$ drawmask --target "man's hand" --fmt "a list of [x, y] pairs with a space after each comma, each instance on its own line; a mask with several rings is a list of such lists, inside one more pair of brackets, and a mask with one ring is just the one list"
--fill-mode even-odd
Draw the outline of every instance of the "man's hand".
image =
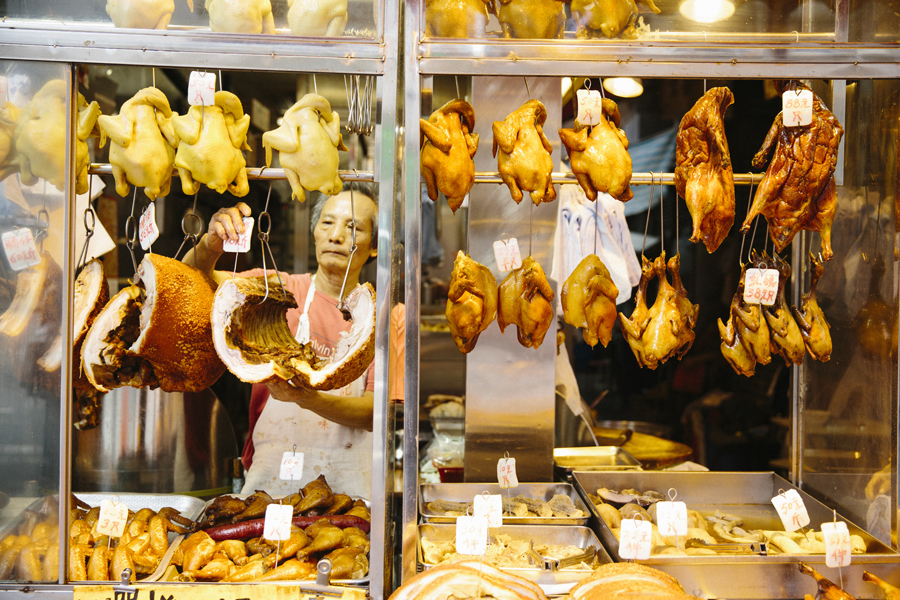
[[266, 383], [271, 394], [271, 399], [294, 403], [304, 409], [309, 410], [330, 421], [350, 427], [372, 431], [373, 421], [374, 395], [368, 391], [359, 397], [334, 395], [330, 393], [325, 393], [303, 386], [296, 377], [292, 382], [280, 381]]
[[224, 252], [224, 242], [229, 239], [236, 242], [244, 231], [243, 217], [252, 215], [249, 205], [239, 201], [234, 207], [219, 209], [210, 220], [208, 231], [200, 240], [195, 249], [193, 248], [186, 253], [182, 259], [183, 263], [194, 265], [199, 269], [215, 278], [213, 271], [218, 260]]

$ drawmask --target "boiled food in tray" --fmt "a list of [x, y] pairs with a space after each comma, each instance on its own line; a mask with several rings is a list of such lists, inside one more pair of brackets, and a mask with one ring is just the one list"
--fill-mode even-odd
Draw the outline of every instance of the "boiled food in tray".
[[[582, 39], [598, 38], [602, 36], [612, 38], [618, 35], [626, 39], [636, 39], [639, 34], [638, 30], [645, 27], [639, 15], [639, 10], [635, 0], [573, 0], [571, 8], [573, 17], [576, 23], [576, 38]], [[654, 13], [658, 14], [660, 10], [652, 0], [641, 0]]]
[[[491, 534], [483, 562], [501, 568], [540, 568], [533, 553], [543, 557], [563, 560], [584, 554], [585, 550], [575, 545], [544, 543], [534, 543], [527, 539], [518, 539], [508, 534]], [[454, 540], [440, 541], [433, 541], [423, 536], [421, 540], [424, 564], [436, 565], [470, 559], [470, 555], [457, 554]], [[571, 570], [591, 570], [594, 559], [564, 568]]]
[[[421, 154], [420, 163], [422, 176], [425, 181], [429, 198], [435, 202], [438, 198], [438, 192], [445, 194], [452, 212], [456, 212], [474, 185], [475, 169], [473, 159], [478, 147], [479, 137], [474, 131], [475, 125], [475, 116], [473, 106], [464, 100], [454, 99], [432, 113], [428, 120], [420, 119], [420, 142]], [[481, 5], [481, 0], [472, 0]]]
[[518, 341], [523, 346], [536, 349], [540, 346], [553, 321], [554, 311], [552, 304], [554, 294], [539, 263], [530, 256], [523, 259], [521, 268], [512, 270], [499, 287], [499, 299], [498, 322], [501, 332], [505, 332], [506, 327], [512, 324], [516, 324]]
[[563, 284], [561, 292], [561, 302], [566, 323], [581, 328], [585, 342], [593, 348], [599, 341], [605, 348], [610, 342], [617, 315], [616, 301], [619, 291], [612, 279], [608, 270], [598, 256], [592, 254], [585, 257], [573, 271]]
[[826, 363], [830, 358], [832, 350], [832, 342], [830, 332], [830, 325], [817, 301], [816, 294], [817, 283], [824, 273], [824, 259], [822, 253], [817, 258], [810, 252], [811, 277], [810, 288], [808, 292], [802, 295], [800, 308], [792, 307], [792, 311], [797, 323], [809, 354], [815, 359]]
[[439, 566], [425, 571], [411, 578], [393, 592], [388, 600], [448, 600], [452, 598], [492, 598], [496, 600], [547, 600], [546, 596], [537, 584], [487, 564], [475, 558]]
[[[508, 186], [512, 199], [518, 204], [523, 198], [523, 191], [529, 191], [534, 205], [555, 200], [557, 195], [551, 179], [553, 166], [551, 144], [543, 132], [542, 127], [547, 117], [546, 107], [538, 100], [530, 100], [508, 115], [505, 120], [493, 122], [493, 155], [498, 159], [498, 168], [502, 181]], [[558, 4], [562, 12], [562, 4], [554, 0], [537, 0]]]
[[209, 23], [211, 31], [231, 33], [270, 34], [276, 33], [272, 8], [270, 0], [205, 0], [205, 7], [209, 15]]
[[479, 336], [496, 318], [498, 306], [498, 288], [495, 278], [489, 269], [459, 251], [452, 270], [447, 304], [445, 313], [454, 341], [463, 353], [470, 353], [474, 348]]
[[26, 509], [20, 518], [19, 523], [0, 540], [0, 580], [37, 582], [58, 580], [59, 539], [59, 507], [57, 499], [52, 496], [46, 496], [37, 510]]
[[[116, 27], [129, 28], [156, 29], [163, 30], [167, 28], [175, 9], [174, 0], [107, 0], [106, 11]], [[187, 0], [188, 6], [193, 13], [193, 0]]]
[[[555, 494], [548, 502], [539, 498], [529, 497], [521, 495], [510, 498], [503, 496], [502, 501], [503, 515], [507, 517], [530, 518], [544, 518], [555, 517], [580, 518], [584, 516], [581, 510], [577, 508], [571, 498], [564, 494]], [[454, 517], [463, 516], [473, 507], [473, 502], [460, 502], [444, 500], [439, 498], [426, 504], [427, 509], [441, 515]]]

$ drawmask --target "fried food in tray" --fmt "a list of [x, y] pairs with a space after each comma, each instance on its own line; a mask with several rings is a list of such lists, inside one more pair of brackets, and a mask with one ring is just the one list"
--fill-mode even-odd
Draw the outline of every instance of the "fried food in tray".
[[16, 524], [11, 525], [0, 539], [0, 580], [28, 581], [29, 582], [54, 581], [58, 580], [59, 534], [58, 518], [59, 514], [58, 502], [54, 496], [47, 496], [24, 511]]

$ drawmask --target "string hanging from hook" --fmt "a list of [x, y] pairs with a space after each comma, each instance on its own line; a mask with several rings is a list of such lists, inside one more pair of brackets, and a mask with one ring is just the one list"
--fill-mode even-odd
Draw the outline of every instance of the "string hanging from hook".
[[758, 215], [754, 221], [753, 233], [751, 237], [750, 248], [748, 251], [747, 260], [749, 264], [751, 258], [754, 242], [755, 244], [755, 237], [760, 217]]
[[680, 254], [680, 220], [679, 216], [680, 210], [679, 198], [677, 193], [675, 194], [676, 220], [676, 231], [675, 229], [676, 237], [676, 241], [675, 254]]
[[459, 79], [457, 74], [455, 77], [454, 75], [456, 87], [456, 97], [459, 99], [465, 99], [461, 96], [460, 92]]
[[652, 204], [653, 195], [654, 187], [654, 176], [653, 172], [649, 172], [651, 178], [649, 199], [643, 239], [641, 255], [643, 259], [645, 252], [646, 242]]
[[599, 226], [598, 215], [598, 204], [601, 202], [598, 196], [594, 201], [594, 227], [593, 254], [596, 255], [597, 253], [597, 247]]
[[224, 91], [222, 73], [221, 68], [219, 71], [218, 69], [219, 83], [219, 87], [220, 91]]
[[316, 75], [314, 72], [312, 75], [314, 89], [314, 93], [317, 95], [318, 95], [317, 86], [317, 82]]
[[529, 256], [533, 255], [532, 254], [532, 249], [533, 227], [533, 218], [534, 202], [529, 203], [530, 208], [529, 213]]
[[[356, 239], [356, 232], [355, 209], [353, 189], [353, 182], [351, 182], [350, 187], [351, 217], [351, 245], [347, 268], [345, 272], [339, 296], [340, 296], [338, 307], [346, 321], [351, 321], [351, 315], [349, 310], [346, 305], [344, 293], [353, 258], [357, 250]], [[358, 175], [355, 169], [354, 173]]]
[[270, 180], [267, 196], [263, 211], [259, 214], [258, 221], [258, 239], [260, 240], [263, 268], [265, 288], [265, 294], [258, 304], [262, 304], [269, 297], [269, 276], [266, 264], [266, 253], [267, 249], [271, 259], [273, 269], [281, 287], [282, 293], [286, 295], [284, 284], [279, 272], [269, 244], [269, 236], [272, 224], [271, 217], [268, 211], [269, 202], [271, 197], [272, 185], [275, 180]]
[[[743, 256], [743, 251], [747, 234], [745, 231], [742, 236], [741, 248], [739, 254], [739, 267], [743, 266], [742, 258]], [[753, 194], [753, 181], [751, 177], [750, 186], [750, 191], [748, 201], [747, 210], [748, 214], [752, 204]]]
[[527, 77], [523, 77], [523, 78], [528, 96], [529, 100], [533, 99], [532, 98], [530, 90], [527, 79]]
[[156, 72], [155, 67], [151, 67], [152, 75], [152, 87], [156, 89]]
[[[663, 195], [663, 191], [664, 187], [662, 182], [663, 178], [662, 174], [660, 174], [660, 228], [660, 244], [661, 252], [665, 252], [664, 231], [664, 216]], [[651, 197], [651, 204], [652, 202], [652, 195]]]
[[[89, 186], [88, 193], [88, 201], [87, 206], [83, 214], [83, 221], [85, 228], [85, 239], [76, 267], [76, 274], [86, 264], [89, 253], [89, 247], [90, 241], [94, 233], [94, 229], [96, 222], [96, 216], [93, 210], [91, 202], [92, 192], [92, 176], [88, 175]], [[92, 217], [89, 225], [88, 221], [88, 216]]]
[[[137, 238], [137, 224], [134, 215], [138, 188], [136, 185], [134, 188], [133, 198], [130, 215], [127, 217], [125, 225], [126, 245], [131, 257], [135, 274], [137, 271], [137, 264], [134, 252], [134, 243]], [[131, 234], [129, 234], [129, 226], [131, 229]]]

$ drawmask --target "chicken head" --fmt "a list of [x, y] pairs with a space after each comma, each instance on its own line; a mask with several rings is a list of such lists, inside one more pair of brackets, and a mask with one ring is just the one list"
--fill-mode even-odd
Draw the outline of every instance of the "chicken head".
[[539, 263], [530, 256], [524, 259], [520, 268], [512, 270], [499, 287], [498, 325], [503, 333], [508, 325], [516, 324], [519, 343], [528, 348], [539, 348], [553, 320], [554, 312], [552, 305], [554, 294]]
[[[571, 6], [572, 14], [576, 23], [576, 37], [580, 39], [588, 39], [603, 36], [611, 39], [622, 33], [622, 38], [633, 39], [639, 36], [636, 27], [639, 11], [635, 0], [573, 0]], [[659, 14], [660, 10], [652, 0], [642, 0], [653, 13]]]
[[617, 316], [616, 301], [619, 291], [612, 279], [608, 270], [598, 256], [592, 254], [585, 257], [566, 280], [561, 288], [561, 302], [565, 320], [568, 324], [581, 328], [585, 342], [593, 348], [599, 341], [605, 348], [611, 339], [613, 327]]
[[348, 0], [287, 0], [288, 8], [288, 24], [293, 35], [302, 36], [327, 37], [337, 37], [342, 35], [348, 19]]
[[535, 205], [556, 200], [556, 191], [552, 184], [551, 178], [553, 165], [551, 154], [553, 148], [541, 129], [547, 118], [546, 108], [539, 100], [530, 100], [511, 113], [504, 121], [495, 121], [492, 126], [493, 138], [493, 154], [498, 160], [498, 168], [502, 180], [508, 187], [514, 201], [519, 204], [523, 197], [523, 190], [530, 192], [531, 198]]
[[209, 14], [210, 29], [214, 32], [259, 34], [259, 33], [270, 34], [276, 33], [270, 0], [205, 0], [205, 7]]
[[565, 13], [562, 0], [499, 0], [497, 15], [501, 26], [503, 38], [508, 39], [551, 39], [563, 37], [565, 25]]
[[447, 197], [450, 208], [455, 213], [473, 186], [475, 171], [473, 159], [478, 147], [479, 137], [477, 133], [473, 133], [475, 122], [474, 110], [468, 102], [457, 99], [451, 101], [432, 113], [428, 120], [420, 119], [421, 172], [426, 184], [428, 194], [431, 200], [437, 200], [439, 191]]
[[810, 253], [811, 279], [809, 291], [801, 296], [801, 307], [792, 306], [792, 311], [800, 330], [808, 352], [813, 358], [822, 362], [828, 362], [832, 351], [832, 342], [830, 332], [830, 327], [821, 308], [817, 303], [816, 292], [817, 283], [824, 273], [824, 259], [822, 253], [817, 257]]
[[426, 0], [425, 5], [426, 36], [433, 37], [472, 38], [483, 38], [490, 13], [494, 13], [493, 0], [437, 0]]
[[[173, 13], [175, 9], [174, 0], [107, 0], [106, 11], [116, 27], [127, 28], [156, 29], [163, 30], [167, 29]], [[193, 13], [193, 0], [187, 0], [188, 7]]]
[[447, 304], [445, 313], [454, 341], [462, 353], [469, 353], [474, 349], [479, 336], [496, 318], [498, 306], [498, 288], [496, 280], [489, 269], [459, 251], [452, 271]]

